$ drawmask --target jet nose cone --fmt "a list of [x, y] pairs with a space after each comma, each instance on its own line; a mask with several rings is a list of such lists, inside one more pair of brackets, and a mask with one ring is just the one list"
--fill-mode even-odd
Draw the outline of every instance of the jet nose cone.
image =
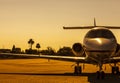
[[114, 43], [116, 42], [111, 39], [101, 38], [94, 38], [92, 39], [86, 39], [85, 44], [85, 45], [88, 49], [97, 50], [110, 50], [114, 48], [116, 43]]

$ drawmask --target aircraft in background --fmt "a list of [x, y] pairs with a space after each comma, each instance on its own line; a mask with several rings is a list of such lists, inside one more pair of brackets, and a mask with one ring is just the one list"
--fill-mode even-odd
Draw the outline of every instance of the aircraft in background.
[[94, 18], [94, 26], [90, 26], [76, 27], [63, 27], [63, 29], [90, 29], [85, 36], [83, 40], [83, 44], [79, 43], [74, 43], [72, 47], [73, 51], [75, 55], [74, 57], [62, 56], [57, 56], [53, 55], [55, 56], [45, 55], [37, 55], [21, 54], [14, 54], [10, 53], [6, 54], [7, 53], [1, 53], [2, 55], [17, 56], [15, 55], [19, 56], [32, 57], [40, 58], [53, 59], [57, 60], [68, 61], [75, 62], [76, 64], [76, 66], [74, 68], [74, 73], [76, 74], [80, 74], [82, 73], [82, 69], [80, 65], [78, 65], [82, 63], [87, 64], [93, 64], [99, 66], [99, 71], [97, 71], [97, 78], [102, 79], [104, 79], [105, 75], [105, 74], [102, 68], [103, 64], [109, 64], [113, 63], [115, 65], [113, 66], [112, 67], [112, 74], [118, 74], [119, 72], [119, 67], [117, 65], [119, 61], [120, 63], [120, 56], [119, 54], [120, 46], [117, 41], [114, 35], [111, 30], [108, 29], [120, 29], [120, 27], [110, 26], [96, 26], [96, 22]]

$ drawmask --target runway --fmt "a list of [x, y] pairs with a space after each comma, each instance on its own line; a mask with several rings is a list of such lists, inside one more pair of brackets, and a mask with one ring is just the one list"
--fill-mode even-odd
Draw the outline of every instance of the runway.
[[106, 76], [104, 80], [100, 80], [96, 79], [96, 74], [95, 74], [98, 69], [99, 68], [93, 65], [90, 65], [86, 64], [85, 67], [85, 69], [83, 69], [83, 73], [81, 75], [77, 76], [73, 74], [74, 68], [75, 67], [71, 65], [75, 64], [71, 62], [66, 62], [53, 60], [41, 59], [11, 59], [7, 60], [0, 60], [0, 83], [119, 83], [120, 81], [120, 75], [114, 75], [110, 74], [111, 70], [110, 66], [108, 65], [106, 65], [106, 70], [104, 64], [103, 68], [106, 74]]

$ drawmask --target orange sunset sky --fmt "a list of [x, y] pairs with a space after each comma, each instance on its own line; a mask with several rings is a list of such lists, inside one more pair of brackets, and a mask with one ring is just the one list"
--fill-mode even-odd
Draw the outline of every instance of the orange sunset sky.
[[[71, 47], [73, 43], [77, 42], [81, 42], [82, 44], [82, 40], [85, 34], [88, 30], [63, 30], [63, 26], [78, 26], [93, 25], [93, 21], [94, 17], [96, 18], [98, 26], [99, 25], [120, 26], [120, 0], [0, 0], [0, 48], [12, 48], [13, 44], [15, 44], [17, 48], [18, 47], [24, 49], [28, 48], [28, 40], [32, 37], [35, 42], [33, 48], [35, 48], [36, 43], [40, 43], [41, 47], [41, 49], [45, 49], [46, 47], [50, 46], [55, 49], [59, 49], [61, 47], [65, 46], [69, 46]], [[112, 30], [116, 37], [118, 41], [118, 43], [120, 43], [120, 39], [119, 34], [120, 36], [120, 30]]]

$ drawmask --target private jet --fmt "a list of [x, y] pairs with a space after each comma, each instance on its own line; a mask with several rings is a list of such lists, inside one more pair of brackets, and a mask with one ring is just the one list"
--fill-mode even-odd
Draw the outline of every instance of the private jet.
[[57, 60], [68, 61], [75, 62], [76, 64], [76, 66], [74, 68], [74, 74], [77, 75], [81, 74], [82, 72], [82, 68], [80, 64], [90, 64], [97, 65], [99, 67], [99, 71], [97, 71], [97, 78], [100, 79], [104, 79], [105, 75], [105, 74], [102, 67], [103, 67], [103, 64], [115, 64], [111, 66], [112, 74], [119, 74], [119, 67], [117, 65], [120, 61], [120, 56], [119, 54], [120, 46], [117, 41], [115, 36], [110, 29], [120, 29], [120, 27], [112, 26], [96, 26], [96, 22], [94, 18], [94, 26], [90, 26], [74, 27], [63, 27], [63, 29], [90, 29], [86, 34], [83, 40], [83, 44], [79, 43], [74, 43], [72, 47], [73, 52], [75, 56], [71, 57], [73, 56], [67, 57], [69, 56], [61, 56], [53, 55], [55, 56], [45, 55], [36, 55], [22, 54], [2, 53], [1, 53], [2, 55], [21, 56], [33, 57], [49, 59], [53, 59]]

